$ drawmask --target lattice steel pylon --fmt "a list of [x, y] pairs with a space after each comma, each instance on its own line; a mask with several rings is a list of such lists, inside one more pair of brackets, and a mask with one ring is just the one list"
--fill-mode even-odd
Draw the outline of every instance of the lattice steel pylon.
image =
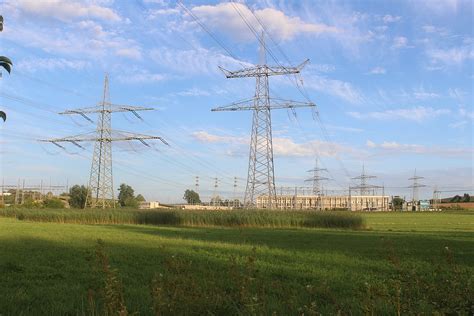
[[415, 175], [407, 180], [413, 180], [413, 184], [408, 187], [411, 188], [412, 188], [412, 202], [417, 202], [418, 200], [418, 198], [419, 188], [424, 187], [427, 185], [421, 184], [417, 181], [424, 178], [424, 177], [416, 175], [416, 170], [415, 168], [414, 174]]
[[141, 119], [136, 111], [154, 110], [153, 108], [149, 108], [137, 106], [121, 105], [111, 104], [109, 94], [109, 82], [107, 74], [104, 81], [103, 97], [98, 106], [64, 111], [58, 114], [76, 114], [80, 115], [90, 122], [94, 122], [86, 115], [95, 113], [98, 114], [97, 126], [96, 131], [88, 133], [68, 137], [45, 140], [40, 141], [52, 143], [60, 148], [65, 149], [60, 143], [70, 143], [78, 147], [83, 148], [79, 143], [82, 142], [95, 142], [90, 173], [88, 189], [88, 194], [86, 200], [86, 207], [95, 208], [102, 208], [115, 207], [115, 197], [113, 187], [112, 156], [112, 142], [137, 140], [149, 147], [145, 140], [158, 139], [168, 146], [168, 144], [162, 137], [144, 135], [116, 130], [112, 130], [112, 113], [117, 112], [130, 112]]
[[321, 172], [327, 172], [327, 168], [319, 168], [318, 161], [317, 157], [315, 161], [315, 166], [314, 168], [307, 171], [308, 172], [313, 173], [313, 175], [309, 178], [304, 181], [307, 182], [312, 182], [312, 191], [314, 195], [322, 195], [322, 191], [321, 182], [329, 179], [330, 178], [321, 176]]
[[271, 110], [304, 107], [315, 107], [315, 104], [310, 102], [298, 102], [274, 98], [271, 98], [269, 92], [269, 76], [298, 74], [309, 61], [308, 59], [298, 66], [294, 67], [274, 66], [268, 66], [266, 63], [266, 49], [263, 34], [260, 40], [260, 62], [256, 66], [234, 71], [230, 71], [220, 67], [227, 78], [239, 78], [256, 77], [256, 87], [254, 97], [233, 103], [230, 105], [212, 109], [212, 111], [230, 111], [249, 110], [253, 111], [253, 116], [247, 181], [244, 200], [244, 207], [251, 208], [255, 206], [256, 198], [260, 196], [268, 197], [268, 207], [272, 208], [276, 198], [274, 170], [273, 150], [271, 116]]
[[360, 185], [353, 187], [349, 188], [352, 189], [357, 189], [360, 191], [360, 195], [363, 196], [363, 195], [367, 195], [370, 193], [370, 189], [375, 189], [380, 188], [379, 186], [371, 185], [367, 183], [367, 180], [370, 179], [376, 178], [376, 176], [366, 174], [365, 171], [365, 167], [363, 163], [362, 167], [362, 171], [361, 175], [358, 176], [351, 179], [358, 180], [360, 180]]

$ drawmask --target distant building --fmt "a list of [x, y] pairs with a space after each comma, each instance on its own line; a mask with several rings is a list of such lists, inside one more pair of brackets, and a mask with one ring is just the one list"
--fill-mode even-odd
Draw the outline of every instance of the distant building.
[[[384, 196], [369, 195], [365, 196], [350, 196], [346, 195], [342, 196], [332, 196], [300, 195], [277, 195], [272, 207], [278, 209], [294, 209], [307, 210], [311, 209], [320, 210], [346, 209], [354, 211], [380, 211], [389, 210], [390, 196]], [[269, 208], [269, 200], [268, 196], [257, 197], [257, 208]]]
[[139, 207], [139, 209], [155, 209], [160, 207], [160, 203], [157, 201], [143, 201], [145, 202], [140, 202]]

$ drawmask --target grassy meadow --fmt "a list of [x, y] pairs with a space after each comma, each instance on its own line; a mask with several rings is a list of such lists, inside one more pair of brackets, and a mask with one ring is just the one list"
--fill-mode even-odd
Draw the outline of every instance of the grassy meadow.
[[[343, 315], [382, 314], [452, 314], [469, 315], [474, 312], [474, 212], [399, 213], [364, 213], [341, 215], [344, 223], [349, 222], [344, 216], [351, 216], [363, 225], [329, 224], [342, 222], [340, 218], [318, 218], [296, 213], [293, 220], [280, 218], [271, 224], [255, 221], [271, 214], [242, 215], [248, 219], [216, 220], [205, 214], [207, 220], [167, 222], [158, 221], [122, 222], [108, 213], [109, 220], [92, 221], [58, 217], [57, 210], [41, 210], [42, 216], [36, 217], [24, 210], [7, 213], [5, 209], [0, 211], [0, 315], [300, 315], [339, 314]], [[310, 219], [320, 224], [302, 225]], [[175, 211], [182, 218], [188, 216]]]

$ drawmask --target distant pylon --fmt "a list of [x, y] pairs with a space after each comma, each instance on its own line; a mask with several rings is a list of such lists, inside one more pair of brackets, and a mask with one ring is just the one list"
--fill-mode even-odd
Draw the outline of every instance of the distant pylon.
[[196, 193], [200, 194], [199, 193], [199, 176], [196, 176], [195, 179], [195, 187]]
[[365, 171], [365, 167], [363, 163], [362, 167], [362, 171], [361, 175], [353, 178], [352, 179], [356, 180], [360, 180], [360, 185], [355, 187], [352, 187], [352, 189], [359, 189], [360, 194], [361, 196], [370, 194], [370, 189], [379, 188], [378, 186], [371, 185], [367, 183], [368, 178], [369, 179], [376, 178], [376, 176], [366, 174]]
[[98, 207], [102, 208], [115, 207], [115, 200], [113, 187], [112, 164], [112, 142], [117, 141], [126, 141], [137, 140], [149, 147], [145, 140], [157, 139], [168, 145], [166, 141], [160, 137], [154, 136], [143, 135], [116, 130], [112, 130], [111, 123], [111, 114], [114, 112], [129, 112], [141, 119], [137, 111], [153, 110], [153, 108], [148, 108], [136, 106], [118, 105], [110, 103], [109, 92], [109, 84], [108, 75], [105, 75], [103, 97], [99, 106], [70, 110], [58, 114], [79, 114], [87, 120], [93, 122], [86, 114], [98, 113], [98, 117], [96, 130], [97, 131], [68, 137], [45, 140], [39, 140], [45, 142], [49, 142], [63, 149], [66, 148], [58, 143], [69, 143], [84, 149], [79, 143], [82, 142], [95, 142], [90, 174], [86, 207], [94, 208]]
[[244, 204], [246, 208], [255, 207], [257, 196], [267, 196], [269, 203], [268, 207], [272, 208], [276, 198], [274, 171], [271, 116], [271, 110], [278, 109], [305, 107], [314, 107], [316, 104], [301, 102], [289, 101], [270, 97], [269, 92], [269, 76], [298, 74], [309, 61], [308, 59], [297, 67], [269, 66], [266, 63], [266, 48], [263, 33], [260, 40], [260, 60], [259, 65], [235, 71], [230, 71], [220, 68], [228, 78], [237, 78], [256, 77], [256, 87], [254, 97], [222, 107], [212, 109], [212, 111], [226, 111], [249, 110], [253, 111], [253, 116], [248, 171], [247, 181], [244, 200]]
[[321, 171], [327, 172], [327, 168], [319, 168], [318, 159], [317, 157], [315, 160], [315, 166], [314, 168], [307, 171], [313, 173], [312, 177], [309, 178], [304, 181], [307, 182], [312, 182], [312, 193], [315, 195], [321, 195], [323, 194], [321, 181], [329, 180], [329, 178], [325, 177], [324, 177], [320, 175]]
[[418, 180], [423, 179], [424, 179], [424, 177], [418, 176], [416, 174], [416, 170], [415, 168], [414, 174], [415, 175], [407, 180], [413, 180], [413, 184], [410, 186], [408, 187], [412, 188], [412, 202], [417, 202], [419, 197], [418, 198], [419, 188], [422, 187], [426, 187], [426, 185], [422, 184], [419, 183]]
[[219, 181], [217, 177], [215, 177], [214, 180], [214, 200], [213, 202], [214, 206], [217, 206], [218, 196], [217, 191], [218, 185], [218, 181]]

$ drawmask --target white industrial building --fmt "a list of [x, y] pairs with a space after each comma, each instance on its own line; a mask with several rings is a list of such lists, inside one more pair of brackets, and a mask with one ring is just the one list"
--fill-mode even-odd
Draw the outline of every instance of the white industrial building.
[[[308, 209], [323, 210], [346, 209], [353, 211], [385, 211], [389, 210], [390, 197], [382, 195], [353, 195], [329, 196], [323, 195], [319, 196], [315, 195], [277, 195], [275, 200], [273, 202], [272, 208], [279, 209], [291, 209], [310, 210]], [[269, 196], [261, 196], [257, 198], [257, 208], [269, 208]]]

